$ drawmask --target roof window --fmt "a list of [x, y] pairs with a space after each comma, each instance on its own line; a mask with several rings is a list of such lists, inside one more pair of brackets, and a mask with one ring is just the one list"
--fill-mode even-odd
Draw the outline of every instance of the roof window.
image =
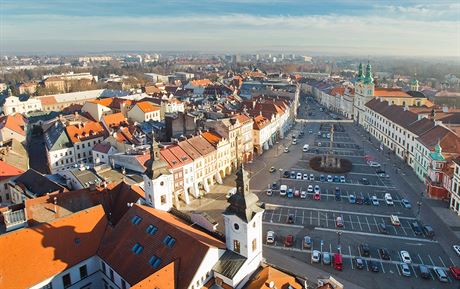
[[165, 245], [171, 248], [173, 247], [176, 241], [174, 238], [169, 235], [168, 235], [164, 238], [163, 242]]
[[136, 243], [132, 248], [132, 253], [133, 251], [136, 255], [141, 253], [143, 249], [143, 246], [138, 243]]
[[149, 260], [149, 264], [155, 269], [157, 269], [161, 263], [162, 259], [154, 255], [155, 256], [152, 256]]
[[142, 220], [142, 218], [136, 215], [132, 218], [132, 223], [136, 225], [138, 225]]
[[155, 226], [151, 224], [147, 226], [146, 231], [148, 234], [153, 235], [158, 231], [158, 228]]

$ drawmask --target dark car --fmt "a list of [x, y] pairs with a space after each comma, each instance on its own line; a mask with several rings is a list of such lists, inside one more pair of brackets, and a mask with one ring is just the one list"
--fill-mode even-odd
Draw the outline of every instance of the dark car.
[[355, 261], [355, 265], [357, 269], [363, 269], [364, 267], [364, 260], [360, 258], [355, 258], [354, 261]]
[[435, 234], [433, 228], [431, 226], [427, 225], [426, 225], [421, 229], [423, 229], [423, 233], [429, 238], [435, 237], [434, 236]]
[[273, 190], [278, 190], [278, 188], [279, 188], [277, 183], [275, 182], [273, 182], [271, 188]]
[[431, 275], [429, 269], [424, 265], [419, 265], [420, 276], [425, 279], [431, 279]]
[[336, 187], [335, 190], [335, 200], [337, 201], [341, 201], [341, 192], [339, 187]]
[[283, 176], [285, 178], [289, 178], [290, 176], [290, 172], [288, 171], [284, 171]]
[[411, 227], [416, 235], [421, 235], [422, 233], [422, 231], [419, 224], [417, 224], [419, 223], [415, 221], [410, 223]]
[[367, 178], [363, 178], [360, 180], [361, 184], [365, 185], [369, 185], [370, 183], [368, 179]]
[[287, 219], [287, 223], [292, 224], [294, 223], [294, 215], [293, 214], [289, 214]]
[[362, 196], [357, 196], [356, 199], [356, 204], [362, 205], [364, 202], [364, 200]]
[[383, 248], [381, 248], [378, 250], [380, 257], [384, 260], [390, 260], [390, 255], [387, 249]]
[[365, 197], [364, 198], [364, 204], [367, 205], [371, 205], [372, 204], [371, 199], [367, 196]]
[[334, 176], [333, 178], [333, 182], [340, 182], [340, 180], [339, 176]]
[[387, 224], [381, 223], [378, 224], [378, 229], [380, 233], [385, 234], [387, 234], [388, 233], [386, 225]]
[[370, 255], [370, 251], [369, 246], [367, 243], [363, 243], [359, 245], [359, 250], [362, 256], [367, 257], [371, 256]]
[[376, 261], [369, 260], [368, 263], [369, 269], [373, 272], [379, 272], [379, 267]]
[[325, 175], [320, 175], [320, 181], [323, 182], [326, 180]]

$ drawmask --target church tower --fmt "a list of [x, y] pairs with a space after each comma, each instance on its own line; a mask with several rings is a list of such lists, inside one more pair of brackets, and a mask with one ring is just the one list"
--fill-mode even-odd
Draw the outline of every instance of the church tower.
[[158, 144], [155, 139], [153, 132], [152, 133], [152, 143], [150, 147], [150, 159], [145, 162], [146, 170], [143, 176], [145, 196], [146, 202], [148, 206], [165, 211], [169, 211], [173, 205], [173, 193], [174, 183], [173, 176], [168, 169], [168, 165], [160, 156], [160, 149]]
[[415, 74], [413, 79], [411, 81], [410, 86], [410, 90], [413, 91], [419, 91], [419, 83], [417, 79], [416, 78], [416, 74]]
[[366, 102], [371, 100], [374, 96], [374, 88], [375, 90], [374, 80], [372, 76], [372, 69], [370, 64], [369, 61], [366, 67], [366, 71], [365, 76], [363, 80], [363, 95], [366, 99], [367, 100]]
[[249, 180], [248, 173], [245, 171], [242, 163], [240, 163], [236, 175], [236, 193], [229, 198], [229, 205], [223, 214], [225, 225], [226, 248], [248, 259], [248, 263], [259, 266], [262, 259], [262, 217], [264, 210], [257, 204], [259, 200], [257, 196], [249, 190]]

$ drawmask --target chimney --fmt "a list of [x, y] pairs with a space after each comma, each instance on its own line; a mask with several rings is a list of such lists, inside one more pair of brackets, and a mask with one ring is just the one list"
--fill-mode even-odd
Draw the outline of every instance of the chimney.
[[54, 213], [57, 214], [57, 197], [54, 197], [53, 199], [54, 209]]

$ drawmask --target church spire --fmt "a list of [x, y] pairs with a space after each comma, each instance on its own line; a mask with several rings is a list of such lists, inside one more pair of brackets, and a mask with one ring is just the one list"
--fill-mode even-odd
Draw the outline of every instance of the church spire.
[[372, 68], [369, 62], [368, 63], [366, 67], [366, 71], [364, 81], [365, 84], [369, 84], [373, 83], [372, 70]]
[[145, 174], [151, 179], [153, 179], [162, 174], [168, 173], [167, 168], [167, 164], [160, 156], [160, 149], [159, 144], [156, 142], [154, 132], [152, 129], [152, 133], [151, 142], [149, 153], [150, 151], [150, 159], [145, 162], [146, 169]]
[[362, 63], [360, 63], [358, 67], [358, 71], [357, 82], [359, 82], [363, 80], [364, 79], [363, 68]]

